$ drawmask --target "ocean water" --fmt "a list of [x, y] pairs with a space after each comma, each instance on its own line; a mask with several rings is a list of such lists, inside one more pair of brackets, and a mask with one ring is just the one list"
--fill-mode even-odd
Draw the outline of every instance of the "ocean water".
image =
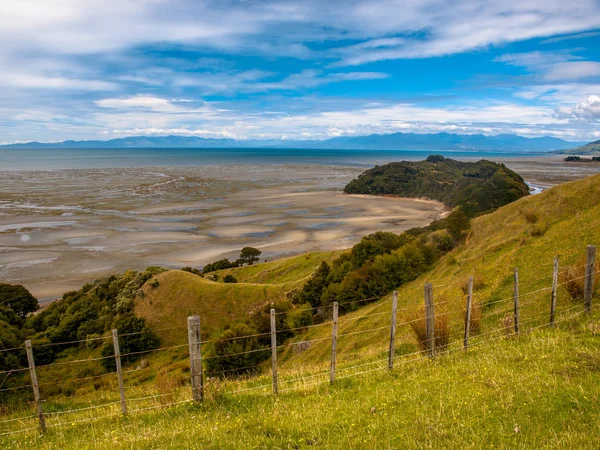
[[113, 149], [0, 149], [0, 171], [45, 170], [107, 168], [222, 165], [235, 164], [278, 164], [282, 165], [299, 164], [334, 165], [364, 167], [368, 167], [393, 161], [425, 159], [429, 154], [438, 154], [461, 160], [529, 158], [539, 157], [540, 154], [531, 153], [481, 152], [422, 150], [368, 150], [274, 149], [239, 148], [229, 149], [196, 149], [192, 148], [178, 149], [171, 148], [163, 149], [158, 148], [144, 149]]

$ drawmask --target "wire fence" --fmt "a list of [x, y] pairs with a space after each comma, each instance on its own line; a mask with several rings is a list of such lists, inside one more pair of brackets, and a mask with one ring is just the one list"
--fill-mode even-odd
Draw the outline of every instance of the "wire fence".
[[[398, 309], [396, 292], [390, 305], [389, 298], [375, 297], [351, 302], [362, 303], [379, 302], [368, 312], [359, 315], [357, 311], [339, 319], [337, 304], [305, 309], [311, 311], [333, 307], [333, 317], [325, 322], [276, 330], [275, 317], [285, 313], [271, 310], [271, 331], [218, 339], [199, 340], [192, 341], [192, 328], [188, 325], [190, 339], [187, 343], [107, 356], [97, 356], [0, 371], [0, 393], [33, 392], [35, 401], [21, 401], [20, 405], [0, 410], [0, 437], [37, 431], [46, 427], [59, 427], [165, 408], [201, 400], [206, 396], [239, 395], [245, 393], [267, 395], [297, 391], [375, 372], [389, 370], [459, 351], [472, 350], [501, 339], [507, 339], [545, 327], [557, 326], [590, 311], [595, 278], [599, 273], [592, 259], [588, 258], [584, 275], [557, 282], [560, 270], [551, 275], [519, 282], [516, 277], [512, 295], [492, 300], [472, 291], [472, 285], [467, 294], [447, 297], [431, 304], [437, 309], [436, 313], [425, 313], [417, 306]], [[204, 356], [194, 351], [205, 345], [271, 336], [271, 346]], [[259, 353], [271, 353], [271, 370], [267, 370], [268, 358], [250, 364], [218, 369], [203, 368], [201, 364], [214, 360], [229, 359]], [[83, 372], [72, 378], [38, 382], [37, 371], [61, 369], [78, 365], [93, 365], [93, 370], [106, 372], [90, 374]], [[133, 363], [125, 371], [120, 368], [120, 358], [156, 354], [167, 356], [179, 366], [174, 368], [153, 366], [144, 360]], [[94, 401], [89, 391], [84, 397], [88, 403], [73, 407], [76, 397], [64, 401], [65, 394], [77, 392], [74, 385], [99, 383], [91, 388], [101, 393]], [[584, 304], [568, 299], [567, 284], [583, 282], [585, 289]], [[477, 326], [465, 321], [465, 308], [481, 308]], [[109, 358], [119, 359], [116, 371], [108, 371], [98, 364]], [[553, 284], [519, 293], [519, 287], [530, 286], [550, 278]], [[304, 340], [293, 338], [287, 341], [277, 337], [286, 332], [303, 332]], [[86, 343], [88, 339], [39, 345], [35, 348]], [[26, 346], [2, 349], [2, 353], [32, 351], [26, 342]], [[14, 374], [22, 383], [15, 386], [3, 386], [7, 379]], [[323, 355], [324, 347], [316, 344], [331, 341], [330, 354]], [[441, 289], [450, 285], [428, 283], [430, 289]], [[139, 333], [124, 333], [116, 335], [115, 351], [118, 349], [118, 338]], [[59, 399], [55, 398], [52, 389], [58, 389]], [[182, 327], [168, 327], [160, 330], [168, 331]], [[106, 340], [112, 337], [100, 337], [93, 340]], [[555, 301], [560, 288], [560, 302]], [[542, 308], [551, 304], [552, 311]], [[511, 302], [511, 308], [507, 309], [504, 304]], [[283, 365], [277, 362], [278, 357], [283, 359]], [[377, 311], [385, 306], [387, 311]]]

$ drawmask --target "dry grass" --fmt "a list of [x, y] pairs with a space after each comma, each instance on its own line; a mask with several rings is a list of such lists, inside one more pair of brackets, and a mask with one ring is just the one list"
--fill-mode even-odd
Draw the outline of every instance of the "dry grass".
[[[482, 289], [486, 286], [486, 283], [484, 277], [480, 275], [475, 275], [477, 276], [474, 276], [473, 286], [473, 290], [474, 292], [478, 291]], [[461, 289], [464, 295], [468, 295], [468, 280], [466, 280], [461, 284]]]
[[[572, 300], [582, 300], [584, 297], [585, 286], [586, 264], [585, 258], [580, 258], [574, 266], [566, 267], [564, 271], [560, 274], [560, 282], [564, 284], [569, 295]], [[594, 290], [597, 288], [600, 278], [597, 274], [594, 278]], [[594, 272], [598, 272], [600, 269], [600, 261], [597, 261], [594, 267]]]
[[[481, 333], [482, 325], [482, 303], [474, 303], [471, 308], [471, 313], [469, 327], [469, 335], [473, 336], [477, 335]], [[466, 326], [466, 307], [463, 311], [463, 322]]]
[[[435, 313], [434, 324], [434, 335], [435, 349], [444, 349], [449, 345], [451, 333], [450, 314], [446, 311], [440, 311]], [[422, 308], [414, 315], [409, 319], [411, 328], [417, 341], [418, 346], [424, 351], [427, 350], [427, 335], [426, 318], [424, 309]]]

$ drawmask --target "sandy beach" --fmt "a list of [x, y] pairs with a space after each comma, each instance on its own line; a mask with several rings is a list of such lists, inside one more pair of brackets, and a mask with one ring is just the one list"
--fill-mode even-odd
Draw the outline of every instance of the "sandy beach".
[[[443, 204], [431, 201], [342, 195], [343, 186], [362, 172], [364, 168], [316, 165], [229, 165], [220, 166], [90, 169], [0, 172], [0, 281], [23, 284], [43, 301], [50, 301], [101, 276], [130, 269], [140, 270], [153, 264], [176, 269], [185, 266], [198, 267], [221, 258], [236, 258], [242, 246], [253, 246], [262, 250], [264, 260], [314, 250], [336, 250], [350, 247], [366, 234], [379, 230], [398, 232], [430, 223], [444, 212]], [[560, 157], [549, 157], [542, 160], [510, 158], [503, 162], [521, 174], [528, 182], [543, 188], [599, 172], [600, 165], [565, 165]]]

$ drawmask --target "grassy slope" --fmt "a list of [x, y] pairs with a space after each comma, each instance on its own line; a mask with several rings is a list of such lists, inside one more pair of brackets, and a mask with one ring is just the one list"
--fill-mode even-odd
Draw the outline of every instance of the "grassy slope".
[[435, 360], [401, 366], [392, 373], [378, 372], [358, 378], [342, 380], [334, 387], [323, 385], [315, 389], [282, 394], [275, 400], [268, 395], [243, 395], [210, 398], [202, 405], [185, 404], [169, 409], [136, 414], [124, 419], [107, 419], [52, 428], [43, 439], [31, 433], [11, 440], [0, 437], [0, 444], [8, 448], [112, 448], [195, 448], [218, 449], [241, 448], [343, 448], [360, 449], [385, 448], [597, 448], [600, 434], [600, 412], [596, 406], [600, 401], [600, 338], [589, 331], [600, 324], [597, 316], [556, 329], [543, 329], [516, 339], [510, 338], [474, 349], [466, 355], [460, 352]]
[[[143, 287], [144, 297], [136, 298], [136, 313], [147, 319], [153, 329], [157, 329], [163, 345], [179, 344], [187, 335], [184, 329], [188, 315], [197, 314], [201, 316], [203, 335], [208, 336], [230, 323], [245, 319], [250, 311], [270, 301], [285, 298], [286, 293], [302, 284], [322, 261], [333, 258], [338, 252], [313, 252], [307, 254], [249, 266], [217, 272], [221, 278], [228, 273], [233, 273], [238, 280], [236, 284], [229, 284], [214, 282], [190, 273], [174, 270], [163, 273], [153, 279], [160, 283], [155, 289], [148, 283]], [[159, 330], [163, 328], [180, 325], [180, 329], [172, 330]]]
[[158, 287], [153, 288], [148, 284], [144, 287], [145, 297], [136, 299], [136, 313], [147, 320], [152, 328], [159, 330], [166, 327], [178, 327], [174, 330], [168, 330], [158, 331], [163, 345], [179, 343], [186, 338], [187, 334], [185, 328], [188, 315], [199, 314], [202, 319], [203, 334], [209, 336], [213, 332], [222, 328], [229, 323], [237, 321], [244, 317], [255, 308], [271, 300], [281, 298], [285, 296], [282, 286], [278, 285], [265, 285], [238, 283], [234, 284], [215, 283], [193, 274], [173, 270], [158, 275], [154, 279], [160, 283]]

